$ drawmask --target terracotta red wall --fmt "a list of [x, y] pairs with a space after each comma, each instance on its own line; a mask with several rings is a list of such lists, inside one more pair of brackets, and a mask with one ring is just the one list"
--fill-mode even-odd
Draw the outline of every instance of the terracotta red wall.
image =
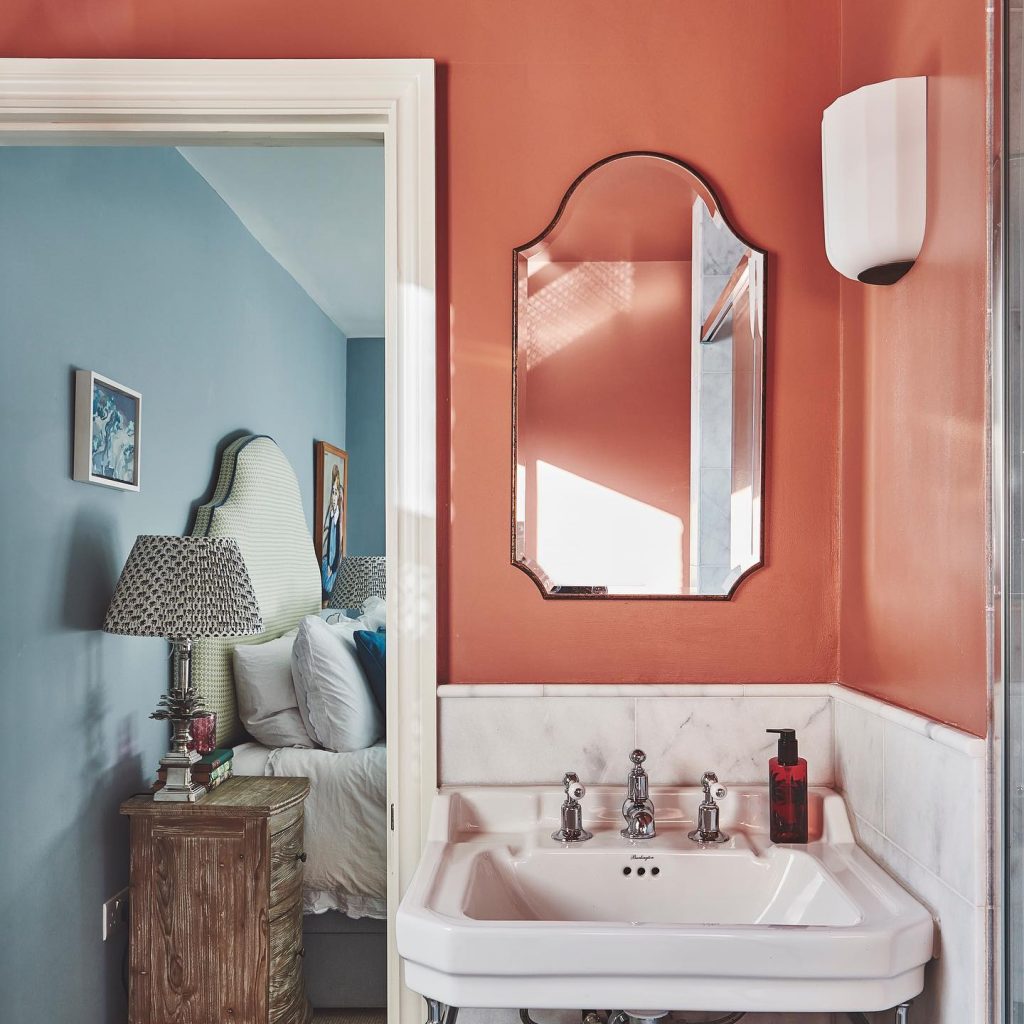
[[844, 280], [842, 288], [842, 527], [840, 679], [846, 684], [984, 735], [986, 728], [986, 300], [986, 60], [985, 5], [978, 0], [846, 0], [842, 14], [842, 91], [894, 76], [929, 75], [927, 237], [918, 263], [902, 281], [889, 288], [870, 288]]
[[[832, 680], [837, 672], [838, 411], [837, 280], [824, 259], [820, 207], [819, 112], [837, 93], [839, 3], [667, 0], [629, 6], [618, 0], [574, 0], [345, 2], [337, 0], [219, 0], [214, 4], [155, 4], [148, 0], [8, 0], [0, 12], [0, 52], [14, 56], [346, 57], [429, 56], [439, 60], [440, 366], [450, 358], [450, 380], [441, 380], [441, 423], [452, 422], [440, 438], [445, 496], [442, 506], [442, 679], [453, 681]], [[586, 166], [609, 153], [634, 148], [663, 150], [704, 170], [738, 230], [771, 253], [768, 395], [767, 568], [753, 575], [731, 603], [545, 602], [527, 577], [509, 565], [510, 250], [544, 228], [568, 183]]]
[[[836, 87], [837, 11], [833, 5], [667, 3], [634, 7], [602, 2], [585, 4], [509, 5], [504, 25], [488, 4], [488, 45], [451, 35], [436, 50], [447, 66], [448, 269], [450, 286], [452, 415], [447, 677], [448, 681], [620, 681], [817, 680], [836, 678], [837, 545], [837, 281], [825, 262], [821, 240], [818, 118]], [[768, 420], [768, 568], [752, 577], [730, 603], [543, 601], [531, 579], [509, 565], [510, 251], [545, 227], [569, 182], [594, 160], [618, 150], [660, 149], [704, 169], [741, 233], [773, 253]]]

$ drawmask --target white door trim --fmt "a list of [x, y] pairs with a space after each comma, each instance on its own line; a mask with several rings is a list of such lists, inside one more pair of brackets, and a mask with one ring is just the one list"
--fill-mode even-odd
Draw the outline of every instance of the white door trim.
[[390, 641], [388, 652], [388, 784], [395, 829], [389, 836], [388, 899], [389, 1024], [420, 1024], [420, 1001], [402, 985], [394, 934], [394, 913], [416, 866], [425, 837], [431, 799], [436, 789], [436, 500], [434, 63], [430, 60], [174, 60], [0, 59], [0, 144], [10, 145], [244, 143], [270, 139], [301, 144], [368, 134], [384, 137], [386, 186], [386, 392], [388, 607]]

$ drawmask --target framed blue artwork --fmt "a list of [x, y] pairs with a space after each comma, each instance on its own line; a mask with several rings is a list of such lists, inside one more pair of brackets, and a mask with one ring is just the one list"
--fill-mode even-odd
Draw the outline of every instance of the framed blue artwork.
[[342, 449], [323, 441], [316, 441], [314, 445], [314, 510], [318, 519], [314, 527], [314, 542], [321, 573], [322, 597], [325, 607], [336, 582], [341, 560], [346, 552], [347, 484], [347, 453]]
[[93, 371], [81, 370], [76, 372], [75, 425], [73, 475], [75, 480], [133, 491], [140, 490], [141, 394]]

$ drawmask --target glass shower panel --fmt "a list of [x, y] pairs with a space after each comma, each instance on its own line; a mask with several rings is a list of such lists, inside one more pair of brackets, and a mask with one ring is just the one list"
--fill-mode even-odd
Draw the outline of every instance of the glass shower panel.
[[1006, 1019], [1011, 1024], [1024, 1024], [1024, 798], [1024, 619], [1021, 614], [1024, 607], [1024, 504], [1024, 337], [1022, 333], [1022, 310], [1024, 303], [1024, 266], [1022, 244], [1024, 234], [1024, 24], [1021, 0], [1009, 0], [1004, 10], [1007, 65], [1004, 69], [1006, 135], [1004, 139], [1005, 236], [1003, 317], [1005, 337], [1004, 366], [1005, 373], [1007, 560], [1007, 576], [1004, 594], [1005, 627], [1004, 674], [1005, 714], [1004, 748], [1006, 777], [1004, 781], [1005, 903], [1005, 951]]

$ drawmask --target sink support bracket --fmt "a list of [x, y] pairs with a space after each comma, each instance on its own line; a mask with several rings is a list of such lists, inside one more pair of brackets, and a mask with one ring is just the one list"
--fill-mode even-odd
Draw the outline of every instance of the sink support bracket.
[[[894, 1008], [894, 1024], [910, 1024], [910, 1012], [911, 1002], [907, 1001]], [[849, 1012], [847, 1015], [852, 1024], [870, 1024], [869, 1020], [863, 1013], [857, 1012]]]
[[459, 1007], [449, 1006], [429, 997], [425, 997], [427, 1008], [427, 1015], [426, 1024], [456, 1024], [459, 1012]]

